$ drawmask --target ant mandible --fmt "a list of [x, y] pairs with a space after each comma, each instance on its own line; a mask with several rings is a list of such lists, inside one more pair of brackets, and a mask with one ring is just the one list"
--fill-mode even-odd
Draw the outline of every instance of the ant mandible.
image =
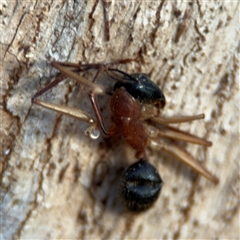
[[[118, 69], [109, 67], [110, 65], [117, 64], [125, 64], [133, 59], [127, 59], [105, 64], [79, 64], [67, 63], [52, 61], [52, 66], [58, 69], [61, 73], [55, 80], [34, 95], [31, 102], [49, 109], [77, 118], [90, 124], [90, 126], [85, 132], [93, 138], [97, 138], [101, 132], [95, 130], [100, 128], [106, 137], [112, 137], [120, 134], [132, 148], [136, 150], [136, 157], [138, 161], [129, 167], [124, 174], [121, 180], [120, 189], [121, 198], [128, 209], [135, 211], [141, 211], [150, 207], [158, 197], [163, 183], [161, 178], [154, 166], [148, 162], [145, 153], [145, 148], [148, 146], [157, 150], [161, 149], [170, 153], [192, 168], [197, 172], [215, 184], [218, 184], [218, 179], [209, 172], [206, 168], [202, 166], [187, 152], [178, 146], [173, 140], [179, 140], [209, 147], [212, 143], [201, 138], [168, 126], [167, 124], [188, 122], [205, 118], [203, 114], [188, 116], [164, 117], [160, 115], [161, 111], [165, 104], [165, 98], [160, 88], [145, 74], [141, 73], [133, 74], [129, 74]], [[55, 86], [66, 78], [71, 78], [84, 85], [90, 88], [88, 94], [94, 111], [96, 116], [96, 121], [87, 113], [79, 109], [69, 107], [46, 102], [39, 100], [38, 97]], [[106, 95], [110, 95], [110, 109], [112, 121], [112, 126], [107, 130], [98, 104], [97, 95]], [[113, 78], [116, 82], [111, 92], [107, 91], [104, 87], [96, 83], [100, 73], [106, 72], [110, 78]], [[92, 82], [79, 75], [79, 73], [90, 70], [95, 68], [96, 74]]]

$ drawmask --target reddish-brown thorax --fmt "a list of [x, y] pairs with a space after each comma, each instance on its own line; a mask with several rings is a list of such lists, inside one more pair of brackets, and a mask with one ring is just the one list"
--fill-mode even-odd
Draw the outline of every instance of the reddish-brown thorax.
[[137, 151], [137, 155], [143, 154], [147, 143], [148, 136], [146, 132], [143, 124], [140, 120], [141, 106], [124, 88], [120, 88], [116, 90], [110, 101], [110, 107], [112, 119], [114, 123], [114, 126], [111, 131], [114, 135], [119, 134], [123, 136], [127, 143]]

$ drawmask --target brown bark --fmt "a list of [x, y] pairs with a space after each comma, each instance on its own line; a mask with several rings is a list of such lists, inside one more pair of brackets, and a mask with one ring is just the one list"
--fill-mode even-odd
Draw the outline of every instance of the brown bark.
[[[102, 1], [40, 1], [1, 1], [1, 118], [1, 195], [2, 233], [5, 239], [55, 238], [82, 239], [144, 238], [153, 239], [171, 238], [226, 239], [239, 239], [239, 86], [239, 3], [235, 1], [206, 2], [197, 0], [193, 3], [166, 1], [108, 1], [106, 8], [110, 21], [110, 42], [106, 40]], [[163, 90], [167, 100], [164, 115], [205, 113], [205, 120], [181, 125], [181, 128], [213, 141], [213, 146], [207, 149], [187, 144], [187, 149], [195, 156], [213, 173], [219, 177], [220, 183], [216, 186], [170, 156], [160, 152], [147, 151], [148, 158], [157, 168], [165, 182], [159, 199], [152, 208], [142, 214], [133, 214], [124, 210], [117, 194], [117, 184], [120, 170], [131, 161], [121, 159], [127, 155], [126, 146], [120, 139], [106, 140], [101, 137], [96, 142], [83, 135], [87, 125], [74, 119], [31, 105], [31, 97], [57, 74], [48, 64], [53, 60], [90, 63], [95, 62], [103, 62], [139, 56], [140, 63], [130, 63], [119, 67], [128, 72], [146, 72]], [[82, 97], [83, 91], [79, 94], [79, 86], [73, 81], [66, 81], [44, 95], [46, 100], [76, 106], [92, 113], [88, 99]]]

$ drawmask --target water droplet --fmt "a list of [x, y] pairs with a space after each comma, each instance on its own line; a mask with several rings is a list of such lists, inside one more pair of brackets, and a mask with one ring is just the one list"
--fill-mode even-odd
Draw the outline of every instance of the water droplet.
[[86, 135], [92, 139], [94, 139], [94, 140], [98, 138], [100, 136], [100, 132], [98, 128], [95, 126], [91, 126], [85, 130], [85, 135]]

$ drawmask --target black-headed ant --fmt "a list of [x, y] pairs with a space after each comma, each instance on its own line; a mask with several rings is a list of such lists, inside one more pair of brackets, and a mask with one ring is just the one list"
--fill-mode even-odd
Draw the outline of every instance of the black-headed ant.
[[[189, 116], [163, 117], [161, 111], [165, 104], [165, 98], [160, 88], [145, 74], [140, 73], [134, 74], [129, 74], [118, 69], [112, 68], [113, 64], [120, 64], [132, 61], [131, 59], [127, 59], [108, 64], [79, 64], [54, 62], [50, 63], [61, 72], [60, 76], [43, 89], [36, 93], [32, 99], [32, 103], [77, 118], [90, 124], [86, 132], [89, 135], [93, 138], [97, 138], [101, 132], [96, 129], [101, 129], [106, 137], [113, 137], [120, 134], [132, 148], [136, 150], [136, 157], [138, 161], [129, 167], [123, 175], [120, 185], [120, 193], [124, 203], [130, 210], [139, 211], [149, 208], [157, 198], [162, 186], [162, 180], [154, 166], [149, 163], [145, 154], [145, 150], [147, 146], [157, 150], [162, 149], [174, 155], [197, 172], [216, 184], [218, 183], [218, 179], [202, 166], [187, 152], [178, 146], [173, 140], [179, 140], [209, 147], [212, 143], [198, 137], [169, 126], [167, 124], [187, 122], [204, 118], [204, 114]], [[45, 102], [38, 99], [38, 97], [62, 81], [67, 78], [71, 78], [84, 85], [90, 89], [88, 94], [94, 111], [96, 120], [87, 113], [79, 109], [69, 107]], [[107, 95], [110, 97], [110, 110], [112, 122], [112, 126], [108, 129], [106, 129], [103, 117], [97, 99], [97, 95]], [[96, 83], [99, 76], [103, 72], [116, 81], [112, 91], [107, 90], [102, 86]], [[96, 69], [96, 74], [92, 82], [78, 74], [89, 70]]]

